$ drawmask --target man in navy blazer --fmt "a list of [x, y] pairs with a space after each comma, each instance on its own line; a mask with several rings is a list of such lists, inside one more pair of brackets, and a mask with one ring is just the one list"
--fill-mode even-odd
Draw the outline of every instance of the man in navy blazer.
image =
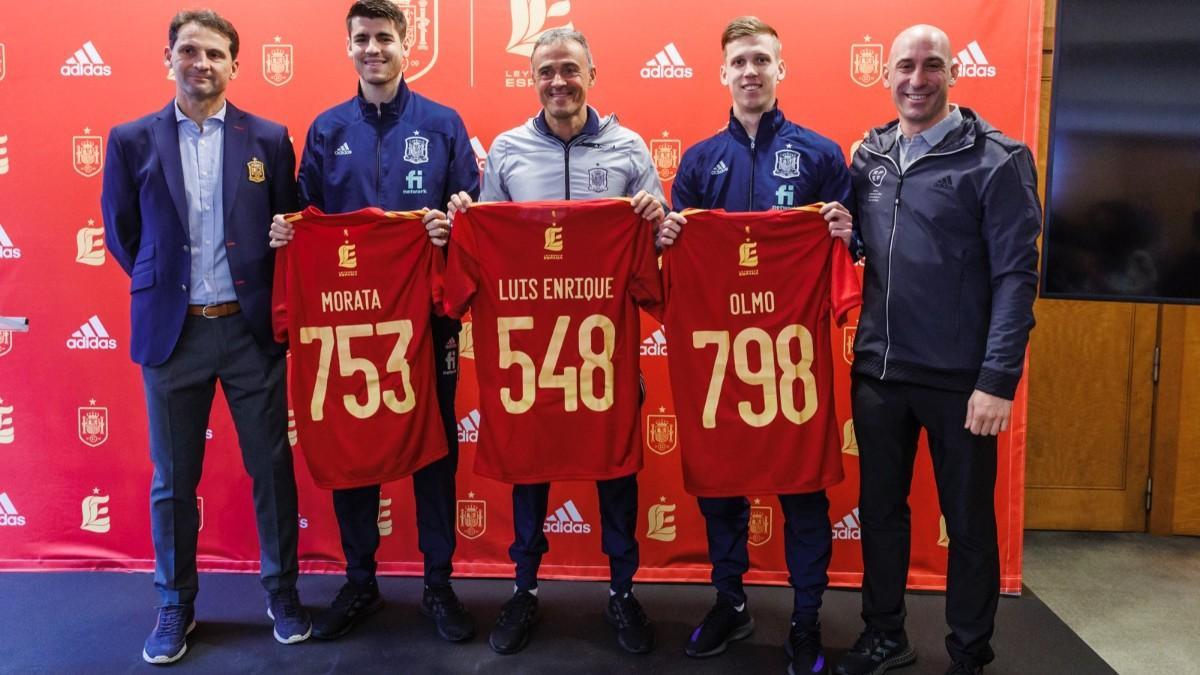
[[157, 625], [143, 646], [144, 661], [167, 664], [184, 656], [187, 636], [195, 627], [193, 604], [198, 590], [196, 555], [199, 516], [196, 497], [215, 385], [219, 379], [236, 427], [246, 469], [251, 476], [261, 555], [262, 581], [269, 594], [268, 615], [273, 619], [275, 639], [286, 644], [307, 639], [312, 624], [296, 593], [298, 520], [296, 490], [291, 451], [286, 439], [285, 350], [272, 339], [269, 314], [274, 257], [265, 233], [273, 214], [296, 210], [295, 155], [285, 127], [241, 111], [225, 100], [225, 88], [237, 74], [238, 35], [231, 23], [210, 10], [181, 11], [170, 23], [165, 58], [175, 77], [176, 97], [163, 110], [111, 130], [101, 201], [107, 247], [131, 279], [132, 359], [142, 365], [154, 475], [151, 487], [151, 520], [156, 560], [155, 583], [161, 598]]

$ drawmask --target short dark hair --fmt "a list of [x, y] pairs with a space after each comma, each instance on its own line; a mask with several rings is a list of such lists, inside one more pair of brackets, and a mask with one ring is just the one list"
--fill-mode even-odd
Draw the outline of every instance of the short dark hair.
[[232, 59], [237, 59], [240, 43], [238, 34], [232, 23], [211, 9], [182, 10], [174, 16], [169, 25], [168, 38], [168, 47], [173, 50], [181, 27], [189, 23], [195, 23], [202, 27], [209, 29], [222, 35], [230, 41], [230, 55]]
[[347, 33], [351, 31], [351, 21], [353, 17], [370, 18], [379, 18], [388, 19], [393, 22], [398, 29], [398, 36], [401, 41], [405, 38], [407, 27], [407, 20], [403, 11], [390, 0], [357, 0], [350, 8], [346, 18]]

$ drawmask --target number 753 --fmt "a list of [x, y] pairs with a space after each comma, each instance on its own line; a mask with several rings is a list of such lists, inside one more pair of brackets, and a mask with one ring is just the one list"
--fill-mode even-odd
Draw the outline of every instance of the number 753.
[[[411, 381], [410, 363], [404, 358], [413, 335], [412, 321], [407, 319], [381, 322], [374, 324], [357, 324], [333, 326], [304, 327], [300, 328], [300, 341], [303, 345], [319, 341], [319, 360], [318, 371], [310, 405], [310, 416], [313, 421], [322, 421], [325, 415], [324, 407], [333, 353], [336, 346], [340, 376], [344, 378], [361, 372], [366, 380], [366, 401], [360, 403], [355, 394], [346, 394], [342, 396], [344, 408], [356, 418], [365, 419], [377, 414], [381, 403], [394, 413], [403, 414], [415, 408], [416, 400]], [[400, 373], [402, 393], [390, 389], [381, 391], [379, 370], [370, 359], [352, 356], [350, 348], [351, 339], [373, 336], [396, 335], [396, 341], [385, 365], [386, 373]]]

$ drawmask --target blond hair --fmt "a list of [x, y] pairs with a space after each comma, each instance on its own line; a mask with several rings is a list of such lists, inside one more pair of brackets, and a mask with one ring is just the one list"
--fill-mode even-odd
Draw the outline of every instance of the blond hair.
[[742, 16], [731, 20], [722, 33], [721, 40], [722, 51], [731, 42], [743, 38], [758, 35], [769, 35], [775, 38], [777, 45], [781, 45], [778, 34], [774, 28], [755, 16]]

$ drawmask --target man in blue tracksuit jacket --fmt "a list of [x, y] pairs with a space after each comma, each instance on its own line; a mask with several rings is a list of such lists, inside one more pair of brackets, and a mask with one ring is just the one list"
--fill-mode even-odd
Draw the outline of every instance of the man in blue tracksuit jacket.
[[[686, 220], [677, 212], [690, 208], [760, 211], [789, 208], [821, 201], [828, 202], [822, 211], [831, 226], [850, 227], [850, 216], [841, 203], [850, 201], [851, 181], [843, 154], [834, 142], [787, 120], [777, 106], [775, 87], [786, 73], [776, 30], [755, 17], [740, 17], [729, 23], [722, 36], [723, 55], [722, 78], [730, 89], [733, 102], [728, 128], [690, 148], [684, 155], [672, 191], [674, 213], [669, 214], [659, 239], [660, 245], [671, 246]], [[792, 625], [786, 649], [792, 661], [788, 671], [795, 675], [825, 670], [818, 619], [832, 548], [828, 498], [823, 490], [814, 493], [778, 495], [785, 518], [785, 551], [794, 597]], [[722, 653], [731, 641], [748, 637], [754, 629], [742, 584], [742, 576], [749, 569], [748, 542], [749, 502], [745, 497], [699, 498], [698, 503], [705, 518], [713, 583], [718, 591], [716, 604], [691, 635], [684, 652], [695, 658]]]
[[[358, 0], [348, 14], [349, 53], [360, 76], [359, 95], [317, 116], [309, 131], [299, 171], [300, 202], [333, 214], [371, 207], [397, 211], [431, 209], [424, 220], [432, 242], [443, 247], [448, 239], [449, 222], [438, 208], [460, 191], [478, 196], [479, 170], [463, 123], [457, 112], [410, 91], [402, 76], [401, 61], [406, 24], [405, 15], [388, 0]], [[450, 586], [455, 539], [455, 479], [458, 451], [454, 401], [458, 374], [457, 321], [434, 316], [433, 325], [438, 401], [450, 454], [413, 474], [419, 547], [424, 556], [425, 591], [419, 609], [434, 620], [440, 637], [456, 643], [474, 636], [474, 623]], [[380, 536], [377, 525], [380, 485], [332, 491], [349, 578], [330, 608], [314, 620], [314, 637], [332, 640], [350, 631], [361, 619], [383, 607], [375, 576]], [[283, 245], [291, 236], [291, 226], [277, 216], [272, 226], [273, 245]]]

